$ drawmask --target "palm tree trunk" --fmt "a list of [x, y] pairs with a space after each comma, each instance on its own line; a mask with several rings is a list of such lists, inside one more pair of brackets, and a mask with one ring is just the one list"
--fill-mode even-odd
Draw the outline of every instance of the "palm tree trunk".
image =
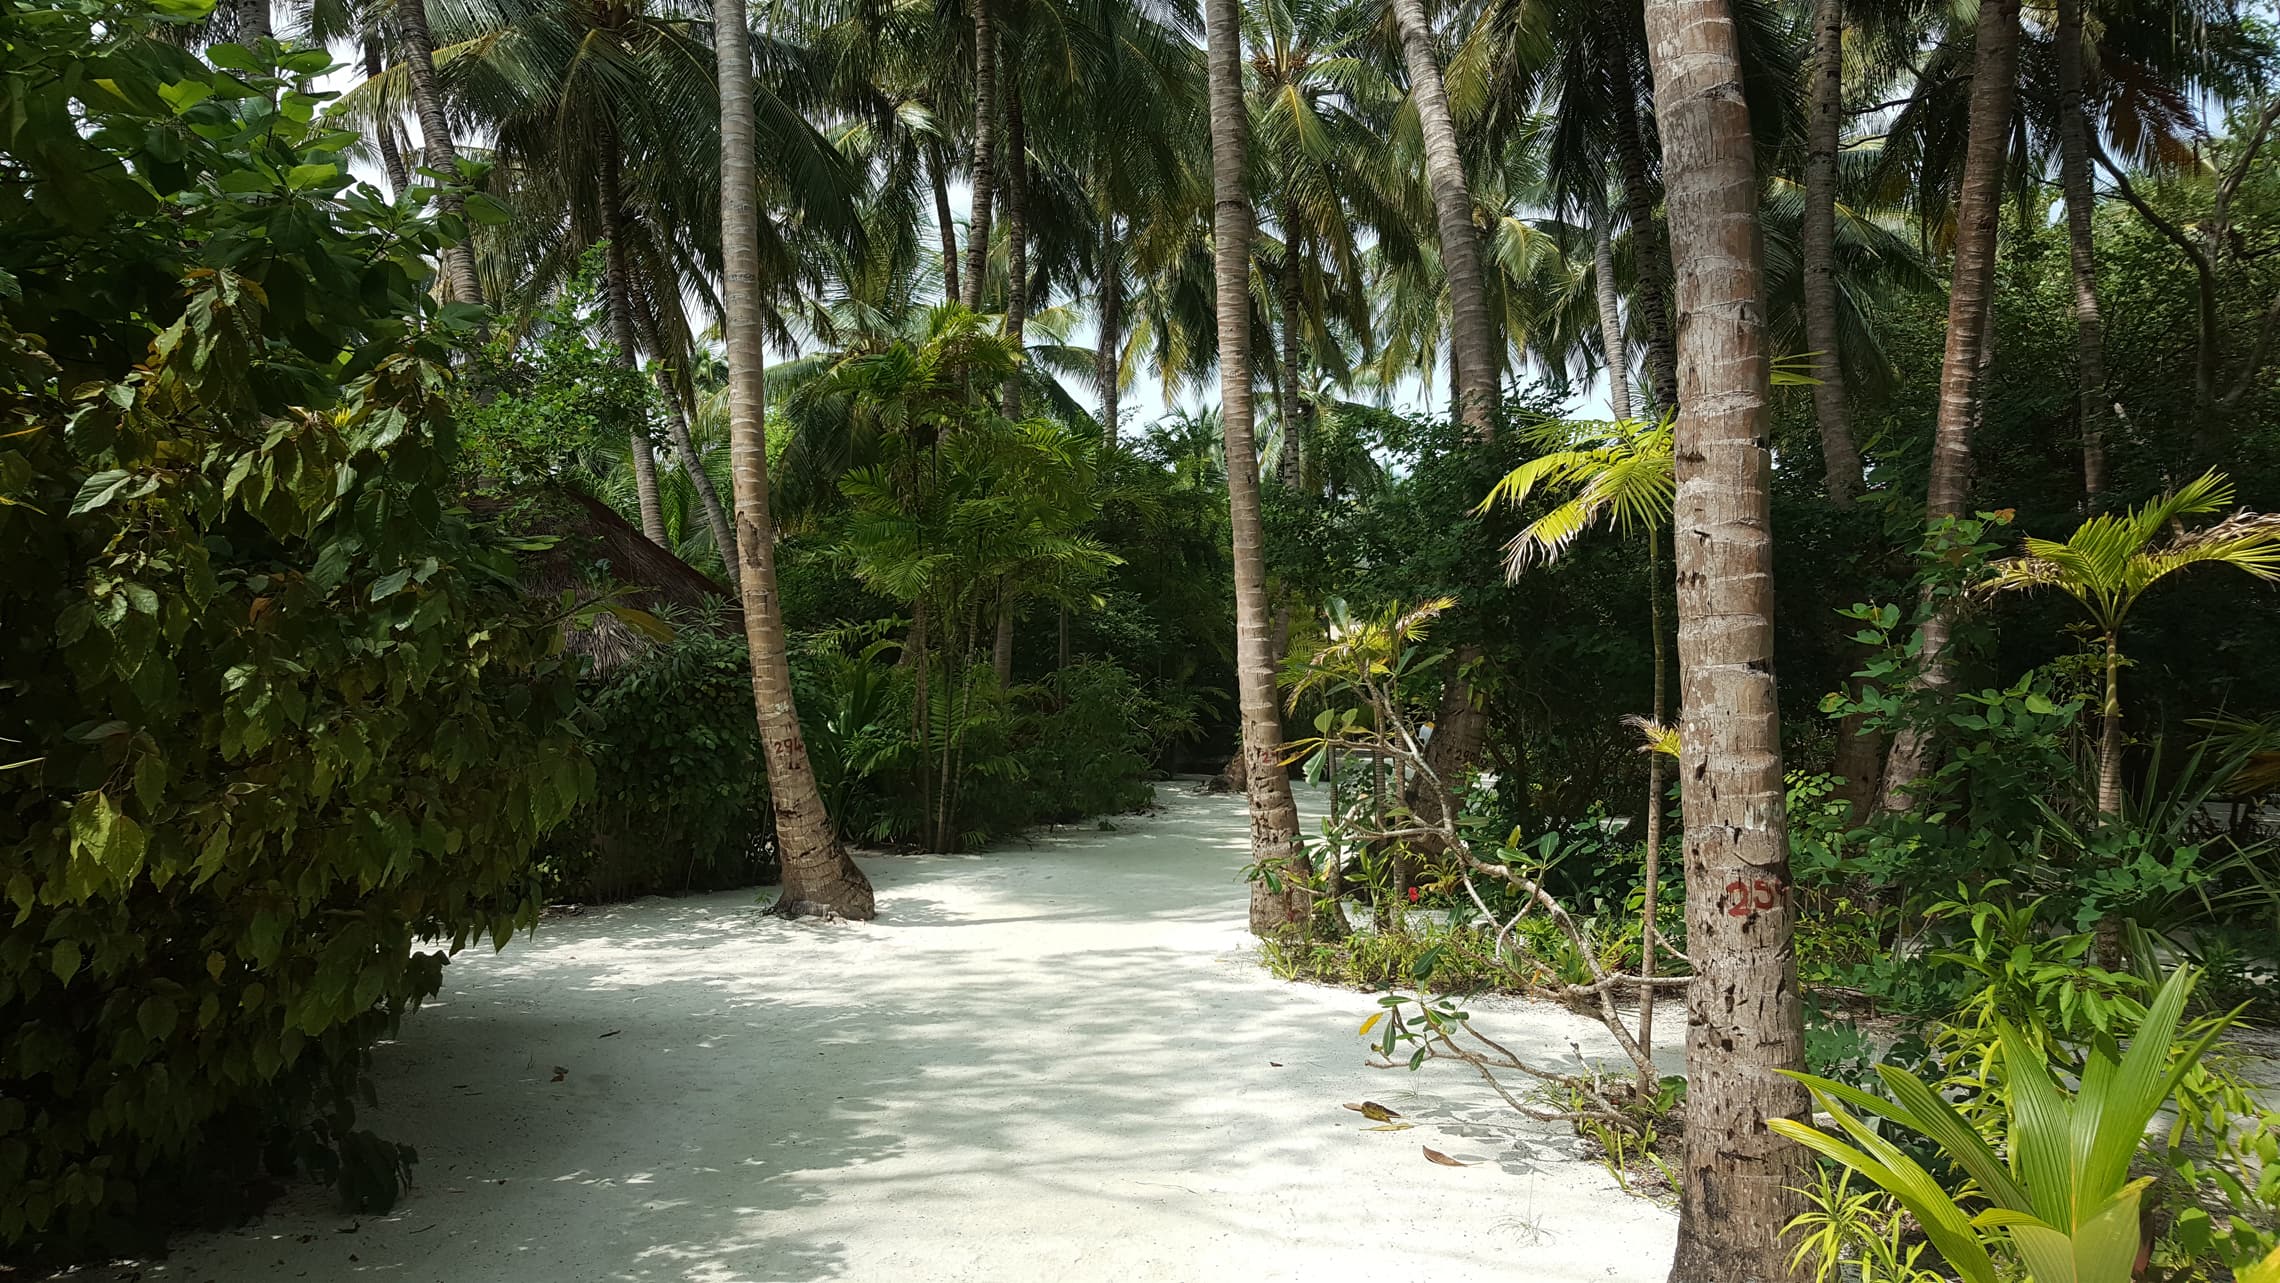
[[1630, 223], [1637, 274], [1637, 312], [1645, 327], [1649, 375], [1657, 414], [1668, 413], [1677, 409], [1678, 383], [1675, 343], [1666, 290], [1671, 280], [1670, 253], [1654, 214], [1654, 193], [1649, 174], [1644, 138], [1630, 84], [1618, 86], [1615, 92], [1618, 158], [1626, 217]]
[[1452, 333], [1459, 377], [1457, 414], [1477, 437], [1491, 433], [1500, 407], [1500, 363], [1496, 360], [1484, 290], [1478, 234], [1473, 219], [1473, 203], [1459, 153], [1449, 105], [1422, 0], [1393, 0], [1392, 7], [1399, 29], [1406, 70], [1423, 137], [1427, 173], [1435, 205], [1442, 264], [1449, 290]]
[[[1027, 304], [1026, 222], [1027, 150], [1018, 83], [1003, 86], [1007, 135], [1007, 150], [1005, 160], [1005, 202], [1007, 222], [1009, 271], [1004, 333], [1016, 354], [1023, 352]], [[1021, 369], [1018, 365], [1002, 386], [1002, 402], [1006, 416], [1021, 418]]]
[[993, 641], [993, 672], [1000, 690], [1011, 688], [1013, 674], [1015, 629], [1014, 604], [1011, 594], [1001, 589], [996, 615], [995, 634]]
[[1696, 975], [1688, 990], [1687, 1098], [1678, 1243], [1669, 1275], [1673, 1283], [1741, 1283], [1785, 1277], [1783, 1231], [1800, 1207], [1807, 1151], [1770, 1133], [1765, 1120], [1808, 1116], [1807, 1093], [1779, 1072], [1804, 1069], [1802, 1013], [1793, 946], [1774, 646], [1769, 357], [1764, 315], [1763, 244], [1758, 222], [1759, 186], [1736, 29], [1727, 0], [1646, 0], [1645, 19], [1655, 80], [1672, 248], [1687, 266], [1677, 298], [1685, 346], [1677, 404], [1675, 532], [1688, 949]]
[[975, 40], [975, 129], [973, 142], [972, 199], [962, 300], [969, 309], [980, 310], [986, 286], [995, 167], [995, 128], [998, 117], [998, 39], [989, 0], [968, 0]]
[[764, 339], [760, 277], [754, 93], [744, 0], [716, 0], [714, 27], [722, 119], [723, 328], [729, 371], [730, 433], [737, 525], [740, 591], [758, 721], [768, 773], [782, 867], [782, 890], [772, 913], [869, 919], [875, 914], [874, 894], [867, 878], [846, 855], [824, 806], [802, 735], [791, 684], [774, 560], [774, 533], [769, 513], [764, 428]]
[[[1968, 140], [1957, 215], [1956, 247], [1927, 506], [1930, 520], [1961, 516], [1968, 496], [1971, 459], [1970, 429], [1978, 410], [1984, 351], [1990, 344], [1995, 260], [2004, 196], [2004, 177], [2015, 97], [2020, 32], [2018, 0], [1983, 0], [1978, 11]], [[1882, 783], [1882, 807], [1888, 811], [1906, 810], [1911, 788], [1929, 768], [1933, 748], [1928, 731], [1906, 727], [1893, 736]], [[1943, 610], [1928, 618], [1920, 632], [1918, 689], [1940, 690], [1952, 680], [1952, 664], [1946, 653], [1953, 623], [1951, 611]]]
[[264, 38], [272, 36], [274, 30], [270, 8], [270, 0], [229, 0], [222, 7], [228, 14], [232, 40], [249, 46]]
[[960, 300], [957, 233], [948, 191], [947, 164], [940, 141], [931, 139], [928, 144], [928, 166], [941, 249], [945, 303]]
[[[458, 155], [437, 84], [433, 58], [434, 45], [423, 0], [396, 0], [399, 32], [405, 43], [405, 62], [421, 127], [423, 149], [427, 167], [448, 173], [456, 170]], [[464, 240], [441, 250], [444, 270], [454, 298], [479, 305], [484, 302], [471, 244]], [[447, 187], [438, 198], [445, 210], [465, 221], [465, 202], [455, 187]]]
[[2121, 661], [2117, 634], [2109, 632], [2105, 638], [2104, 677], [2104, 702], [2102, 707], [2099, 761], [2098, 809], [2101, 816], [2119, 815], [2122, 804], [2121, 762], [2123, 743], [2122, 711], [2119, 696]]
[[1115, 214], [1104, 215], [1102, 225], [1098, 317], [1095, 357], [1095, 379], [1102, 406], [1101, 419], [1105, 447], [1113, 451], [1119, 443], [1122, 319], [1121, 248], [1117, 240]]
[[[1655, 973], [1659, 892], [1659, 864], [1663, 833], [1664, 784], [1662, 752], [1656, 751], [1648, 753], [1649, 773], [1642, 886], [1643, 899], [1642, 954], [1639, 975], [1650, 982]], [[1659, 724], [1666, 719], [1668, 658], [1661, 589], [1660, 534], [1650, 526], [1647, 532], [1649, 555], [1650, 616], [1653, 640], [1652, 718]], [[1640, 986], [1637, 1043], [1643, 1054], [1652, 1059], [1655, 986], [1646, 982]], [[1642, 1071], [1639, 1083], [1641, 1099], [1650, 1099], [1659, 1086], [1659, 1075]]]
[[1280, 284], [1282, 361], [1276, 399], [1281, 438], [1278, 479], [1283, 486], [1295, 489], [1300, 485], [1302, 443], [1299, 411], [1300, 389], [1302, 293], [1299, 278], [1299, 252], [1294, 225], [1285, 220], [1285, 252]]
[[661, 356], [667, 351], [653, 311], [643, 307], [642, 314], [651, 350], [661, 357], [654, 376], [668, 411], [668, 426], [672, 443], [699, 501], [732, 591], [741, 583], [732, 528], [716, 488], [695, 447], [685, 406]]
[[[619, 155], [615, 137], [603, 140], [597, 195], [602, 233], [605, 240], [604, 284], [615, 350], [613, 363], [626, 370], [636, 369], [636, 329], [628, 258], [623, 242]], [[633, 424], [630, 434], [638, 509], [643, 533], [654, 545], [669, 547], [668, 536], [663, 518], [653, 446], [648, 437], [645, 424]]]
[[1621, 320], [1615, 276], [1612, 241], [1603, 212], [1596, 220], [1594, 228], [1594, 275], [1600, 330], [1609, 386], [1610, 413], [1618, 421], [1632, 418], [1630, 396], [1627, 347]]
[[1835, 259], [1835, 214], [1840, 126], [1843, 115], [1842, 74], [1843, 0], [1813, 0], [1814, 48], [1805, 169], [1801, 248], [1806, 339], [1813, 353], [1813, 402], [1824, 454], [1824, 488], [1830, 503], [1841, 506], [1849, 503], [1864, 490], [1863, 464], [1851, 427], [1845, 380], [1841, 363]]
[[1230, 507], [1237, 638], [1236, 657], [1254, 863], [1275, 872], [1279, 892], [1264, 879], [1251, 882], [1250, 929], [1265, 936], [1305, 927], [1310, 899], [1302, 885], [1310, 873], [1298, 835], [1298, 814], [1281, 758], [1282, 743], [1266, 582], [1257, 454], [1253, 430], [1249, 262], [1255, 219], [1246, 183], [1248, 118], [1242, 80], [1239, 0], [1206, 0], [1207, 57], [1214, 199], [1214, 251], [1223, 426]]
[[2092, 221], [2094, 202], [2088, 132], [2091, 127], [2084, 105], [2083, 0], [2058, 0], [2053, 55], [2057, 62], [2061, 186], [2065, 197], [2076, 325], [2076, 354], [2084, 494], [2093, 506], [2106, 484], [2105, 443], [2111, 403], [2107, 389]]
[[[390, 184], [392, 198], [400, 198], [410, 185], [409, 171], [396, 136], [394, 120], [390, 114], [381, 114], [372, 133]], [[363, 35], [361, 45], [364, 71], [367, 81], [379, 79], [384, 70], [378, 29], [374, 28]]]

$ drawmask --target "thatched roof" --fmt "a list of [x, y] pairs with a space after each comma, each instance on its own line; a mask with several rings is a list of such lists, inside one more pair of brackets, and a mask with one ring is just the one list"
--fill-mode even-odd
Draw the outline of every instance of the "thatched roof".
[[[709, 617], [727, 629], [741, 631], [741, 618], [729, 589], [645, 537], [641, 531], [600, 500], [569, 489], [546, 486], [509, 497], [471, 496], [467, 506], [480, 516], [502, 519], [519, 534], [553, 536], [556, 542], [549, 550], [519, 554], [523, 582], [533, 595], [557, 599], [567, 589], [587, 601], [609, 593], [618, 603], [652, 613], [668, 609], [684, 626], [691, 617]], [[568, 649], [591, 658], [595, 672], [607, 672], [646, 652], [656, 643], [612, 614], [598, 612], [587, 627], [565, 629]]]

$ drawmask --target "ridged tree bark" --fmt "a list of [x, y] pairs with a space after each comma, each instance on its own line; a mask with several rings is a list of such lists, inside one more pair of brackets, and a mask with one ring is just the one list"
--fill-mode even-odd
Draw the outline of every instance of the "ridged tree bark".
[[[1991, 328], [1995, 261], [2005, 188], [2004, 179], [2016, 91], [2020, 30], [2018, 0], [1981, 0], [1975, 28], [1975, 57], [1964, 170], [1958, 203], [1956, 242], [1926, 513], [1930, 520], [1960, 516], [1969, 497], [1972, 428], [1981, 394], [1981, 376]], [[1881, 804], [1887, 812], [1907, 809], [1910, 790], [1929, 767], [1933, 747], [1928, 731], [1904, 728], [1893, 735], [1881, 786]], [[1927, 619], [1920, 632], [1918, 689], [1943, 690], [1953, 679], [1947, 652], [1953, 626], [1952, 613], [1944, 610]]]
[[[604, 286], [615, 352], [613, 363], [627, 370], [636, 369], [636, 326], [629, 265], [623, 242], [621, 163], [615, 139], [605, 139], [597, 179], [597, 198], [602, 234], [605, 239]], [[630, 433], [638, 512], [644, 536], [660, 547], [670, 546], [663, 518], [653, 446], [640, 424]]]
[[220, 8], [227, 14], [232, 41], [249, 45], [272, 35], [274, 31], [270, 8], [270, 0], [226, 0]]
[[1835, 256], [1835, 219], [1840, 131], [1843, 116], [1842, 73], [1844, 17], [1841, 0], [1813, 0], [1814, 43], [1807, 131], [1801, 247], [1806, 341], [1813, 354], [1813, 403], [1824, 455], [1824, 488], [1830, 503], [1842, 506], [1854, 500], [1864, 489], [1863, 463], [1849, 421], [1848, 394], [1841, 363]]
[[723, 329], [728, 366], [731, 444], [743, 616], [782, 866], [782, 894], [769, 912], [787, 916], [837, 916], [867, 920], [875, 915], [874, 893], [868, 879], [845, 853], [824, 806], [802, 736], [792, 691], [774, 560], [774, 534], [769, 512], [764, 430], [764, 338], [759, 255], [754, 90], [744, 0], [716, 0], [714, 30], [722, 120]]
[[1618, 420], [1629, 420], [1633, 414], [1630, 397], [1628, 357], [1619, 305], [1619, 293], [1616, 285], [1612, 241], [1603, 212], [1597, 217], [1594, 228], [1594, 281], [1603, 351], [1606, 358], [1611, 416]]
[[2105, 444], [2112, 415], [2106, 376], [2092, 222], [2095, 204], [2089, 147], [2090, 123], [2084, 102], [2083, 0], [2058, 0], [2053, 35], [2053, 56], [2057, 64], [2058, 118], [2061, 182], [2066, 208], [2075, 319], [2079, 430], [2081, 438], [2084, 495], [2092, 505], [2106, 486]]
[[[395, 131], [395, 122], [390, 115], [382, 115], [377, 121], [373, 130], [374, 139], [390, 184], [391, 196], [399, 199], [410, 185], [410, 175]], [[384, 71], [379, 32], [375, 29], [365, 32], [361, 42], [363, 67], [367, 80], [378, 79]]]
[[1677, 409], [1679, 395], [1675, 341], [1669, 307], [1672, 256], [1654, 214], [1654, 193], [1648, 165], [1643, 129], [1628, 85], [1616, 86], [1614, 118], [1617, 129], [1617, 157], [1626, 216], [1630, 223], [1636, 272], [1637, 314], [1645, 329], [1649, 380], [1657, 415]]
[[1299, 884], [1311, 875], [1298, 835], [1298, 814], [1284, 767], [1270, 613], [1266, 584], [1257, 454], [1253, 426], [1249, 262], [1255, 217], [1246, 184], [1248, 119], [1242, 84], [1240, 0], [1206, 0], [1208, 93], [1212, 154], [1216, 304], [1226, 464], [1230, 504], [1237, 641], [1236, 654], [1253, 862], [1273, 871], [1279, 892], [1264, 878], [1251, 882], [1250, 928], [1263, 936], [1304, 928], [1311, 899]]
[[[433, 59], [434, 44], [425, 9], [425, 0], [396, 0], [399, 34], [404, 42], [404, 59], [421, 128], [425, 166], [448, 174], [456, 169], [458, 154], [438, 88]], [[484, 302], [471, 243], [463, 241], [442, 249], [443, 271], [455, 300], [479, 304]], [[438, 198], [445, 209], [465, 220], [465, 202], [455, 189], [448, 189]]]
[[998, 37], [989, 0], [968, 0], [975, 41], [975, 125], [972, 152], [972, 200], [961, 301], [970, 309], [980, 311], [986, 287], [996, 163], [995, 126], [998, 116]]
[[945, 303], [960, 301], [957, 230], [949, 197], [947, 175], [948, 163], [939, 140], [928, 143], [928, 166], [941, 249]]
[[1119, 443], [1122, 329], [1122, 256], [1113, 212], [1102, 218], [1100, 279], [1098, 289], [1098, 326], [1094, 362], [1096, 387], [1101, 400], [1101, 422], [1105, 447], [1113, 451]]
[[667, 349], [652, 310], [643, 307], [642, 314], [650, 350], [661, 357], [654, 376], [668, 411], [668, 430], [677, 455], [697, 497], [732, 592], [741, 584], [733, 530], [711, 476], [706, 472], [694, 444], [685, 406], [662, 358]]
[[1759, 183], [1736, 29], [1728, 0], [1647, 0], [1645, 10], [1673, 255], [1688, 268], [1678, 279], [1679, 375], [1674, 508], [1688, 949], [1696, 974], [1688, 990], [1688, 1087], [1678, 1243], [1669, 1277], [1673, 1283], [1754, 1283], [1791, 1277], [1782, 1231], [1801, 1206], [1808, 1152], [1768, 1131], [1767, 1119], [1807, 1117], [1804, 1088], [1777, 1071], [1804, 1069], [1803, 1020], [1794, 956], [1774, 645], [1769, 356], [1764, 314], [1763, 243], [1758, 221]]
[[[1027, 163], [1026, 137], [1018, 85], [1009, 83], [1003, 87], [1006, 119], [1005, 200], [1008, 240], [1008, 286], [1003, 331], [1016, 353], [1024, 352], [1027, 305], [1026, 215]], [[1021, 369], [1018, 365], [1004, 382], [1001, 402], [1008, 417], [1021, 417]]]
[[1447, 96], [1422, 0], [1392, 0], [1413, 102], [1417, 110], [1425, 151], [1426, 168], [1435, 206], [1442, 265], [1450, 296], [1452, 337], [1457, 354], [1459, 418], [1477, 435], [1492, 433], [1500, 407], [1500, 373], [1484, 291], [1479, 240], [1473, 219], [1473, 204], [1459, 152]]

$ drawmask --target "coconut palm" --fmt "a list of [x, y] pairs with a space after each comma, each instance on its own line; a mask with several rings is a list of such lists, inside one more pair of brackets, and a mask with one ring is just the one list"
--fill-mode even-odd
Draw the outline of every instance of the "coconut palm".
[[2097, 805], [2102, 816], [2119, 813], [2122, 801], [2121, 758], [2123, 751], [2120, 636], [2129, 613], [2144, 593], [2171, 574], [2202, 564], [2230, 566], [2264, 580], [2280, 580], [2280, 514], [2239, 513], [2203, 530], [2185, 530], [2181, 519], [2221, 512], [2233, 504], [2233, 487], [2223, 475], [2212, 471], [2168, 494], [2124, 513], [2099, 515], [2086, 520], [2063, 542], [2028, 538], [2023, 555], [2001, 562], [1980, 588], [1989, 593], [2055, 588], [2075, 598], [2092, 618], [2103, 651], [2104, 693], [2101, 716]]
[[868, 879], [847, 855], [825, 806], [802, 736], [793, 694], [775, 566], [775, 534], [769, 516], [764, 414], [764, 353], [756, 112], [752, 63], [743, 0], [717, 0], [714, 6], [720, 128], [722, 281], [741, 605], [783, 868], [781, 896], [771, 911], [788, 916], [832, 915], [865, 920], [875, 915], [875, 897]]
[[1500, 365], [1493, 352], [1472, 198], [1459, 151], [1439, 59], [1422, 0], [1392, 0], [1412, 102], [1418, 116], [1437, 221], [1442, 268], [1449, 289], [1452, 339], [1457, 377], [1457, 414], [1479, 435], [1491, 431], [1500, 409]]

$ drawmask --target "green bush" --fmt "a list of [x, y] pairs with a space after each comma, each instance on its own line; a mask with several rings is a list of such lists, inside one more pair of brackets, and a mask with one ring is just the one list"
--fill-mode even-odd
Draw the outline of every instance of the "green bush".
[[368, 1045], [437, 986], [448, 953], [486, 935], [497, 945], [536, 916], [531, 847], [588, 789], [591, 774], [570, 723], [576, 692], [555, 622], [514, 588], [512, 559], [440, 502], [451, 477], [448, 348], [480, 314], [436, 305], [426, 293], [438, 224], [349, 187], [345, 135], [326, 131], [293, 81], [322, 73], [326, 55], [215, 47], [219, 71], [153, 33], [147, 12], [72, 2], [37, 10], [0, 6], [0, 75], [13, 97], [0, 128], [0, 469], [0, 879], [10, 911], [0, 962], [0, 1251], [118, 1250], [300, 1157], [368, 1208], [392, 1199], [407, 1152], [356, 1130], [352, 1098]]
[[1019, 701], [1027, 710], [1017, 735], [1022, 787], [1036, 819], [1061, 823], [1140, 809], [1149, 803], [1153, 795], [1148, 783], [1148, 703], [1133, 676], [1123, 668], [1107, 662], [1083, 662], [1053, 672]]
[[585, 725], [597, 778], [595, 796], [550, 840], [543, 864], [551, 897], [595, 901], [763, 883], [776, 877], [772, 813], [743, 640], [723, 634], [712, 620], [685, 621], [672, 640], [603, 677], [589, 679]]

